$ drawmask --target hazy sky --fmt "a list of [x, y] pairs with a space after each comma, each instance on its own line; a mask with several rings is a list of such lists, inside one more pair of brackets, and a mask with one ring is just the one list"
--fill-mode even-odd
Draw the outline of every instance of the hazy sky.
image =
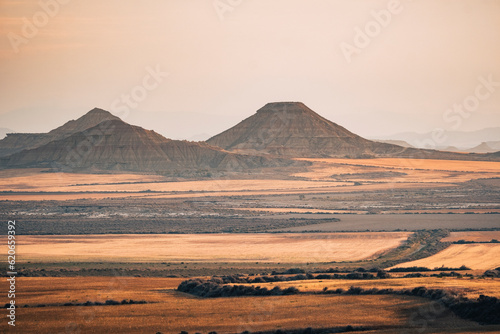
[[[339, 0], [105, 0], [32, 0], [0, 0], [0, 126], [20, 132], [45, 132], [96, 107], [112, 111], [130, 123], [153, 129], [170, 138], [190, 138], [203, 133], [214, 135], [252, 114], [266, 103], [276, 101], [301, 101], [325, 117], [363, 136], [373, 136], [404, 131], [429, 131], [436, 127], [465, 131], [500, 125], [500, 0], [403, 0], [398, 4], [393, 1]], [[448, 111], [455, 104], [463, 108]], [[39, 3], [47, 3], [44, 10]]]

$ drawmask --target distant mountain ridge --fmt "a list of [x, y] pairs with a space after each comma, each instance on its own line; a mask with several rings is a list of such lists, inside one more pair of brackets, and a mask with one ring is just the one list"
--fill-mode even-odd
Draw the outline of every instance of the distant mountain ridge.
[[71, 120], [67, 122], [63, 125], [51, 131], [47, 134], [56, 137], [60, 137], [64, 136], [68, 134], [72, 134], [83, 131], [90, 128], [95, 126], [104, 121], [119, 120], [121, 119], [113, 115], [109, 112], [105, 110], [98, 108], [94, 108], [76, 120]]
[[465, 160], [499, 160], [500, 152], [484, 154], [473, 153], [467, 154], [413, 148], [367, 140], [324, 118], [299, 102], [280, 102], [267, 104], [253, 115], [227, 130], [203, 142], [193, 142], [168, 139], [154, 131], [131, 125], [104, 110], [95, 108], [76, 120], [70, 121], [48, 133], [11, 135], [0, 141], [0, 149], [5, 153], [0, 159], [0, 168], [42, 168], [70, 172], [142, 172], [184, 176], [201, 176], [216, 173], [257, 171], [265, 168], [306, 166], [311, 164], [295, 158], [369, 158], [378, 157]]
[[[283, 159], [270, 159], [258, 156], [251, 156], [231, 153], [203, 142], [192, 142], [167, 139], [156, 132], [126, 123], [105, 111], [94, 109], [76, 121], [71, 121], [41, 137], [43, 141], [50, 137], [55, 139], [32, 148], [27, 148], [5, 157], [0, 158], [1, 165], [10, 168], [49, 168], [57, 170], [77, 172], [84, 171], [88, 172], [109, 171], [153, 172], [163, 174], [194, 175], [198, 173], [214, 171], [239, 171], [267, 167], [281, 167], [295, 165], [304, 165], [304, 163]], [[102, 120], [95, 126], [84, 128]]]
[[487, 142], [483, 142], [477, 146], [474, 147], [467, 150], [467, 152], [476, 153], [491, 153], [497, 151], [498, 151], [489, 146]]
[[373, 139], [373, 141], [389, 144], [392, 144], [404, 147], [412, 148], [414, 147], [405, 141], [401, 140], [383, 140]]
[[278, 102], [267, 104], [251, 116], [229, 129], [207, 140], [209, 144], [236, 152], [253, 153], [300, 157], [327, 157], [338, 156], [360, 157], [364, 155], [383, 154], [392, 154], [405, 151], [403, 147], [390, 144], [374, 142], [363, 138], [353, 133], [341, 126], [322, 117], [300, 102]]
[[496, 159], [495, 155], [466, 154], [458, 152], [446, 152], [429, 149], [419, 149], [411, 147], [405, 147], [391, 143], [369, 140], [353, 133], [341, 126], [324, 118], [300, 102], [276, 102], [267, 104], [254, 114], [227, 130], [207, 140], [209, 144], [234, 152], [250, 154], [262, 154], [292, 158], [363, 158], [384, 157], [465, 160], [485, 160]]
[[13, 133], [14, 131], [8, 128], [0, 128], [0, 140], [4, 138], [8, 133]]
[[71, 120], [59, 127], [47, 133], [9, 133], [6, 138], [0, 140], [0, 157], [10, 155], [21, 151], [25, 149], [30, 149], [39, 147], [52, 141], [61, 139], [67, 136], [87, 129], [107, 120], [117, 120], [119, 118], [102, 109], [95, 108], [90, 111], [76, 120]]
[[443, 130], [439, 137], [442, 140], [438, 142], [434, 142], [432, 132], [423, 133], [409, 132], [405, 132], [384, 136], [380, 136], [379, 139], [386, 140], [402, 140], [407, 142], [411, 145], [418, 148], [424, 148], [430, 140], [436, 149], [444, 149], [448, 147], [454, 147], [458, 150], [464, 151], [473, 152], [472, 148], [480, 145], [485, 142], [494, 150], [500, 150], [500, 127], [492, 127], [474, 131], [455, 131]]

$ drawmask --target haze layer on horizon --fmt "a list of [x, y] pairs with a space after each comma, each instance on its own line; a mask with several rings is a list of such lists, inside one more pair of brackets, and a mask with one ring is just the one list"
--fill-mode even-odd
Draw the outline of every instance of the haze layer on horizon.
[[500, 125], [500, 2], [493, 0], [410, 0], [335, 1], [267, 0], [119, 1], [7, 0], [0, 3], [0, 126], [20, 132], [46, 132], [97, 107], [109, 110], [129, 123], [139, 125], [175, 139], [191, 139], [219, 133], [252, 114], [269, 101], [300, 101], [323, 116], [363, 136], [374, 136], [405, 131], [430, 131], [436, 128], [461, 131], [468, 131]]

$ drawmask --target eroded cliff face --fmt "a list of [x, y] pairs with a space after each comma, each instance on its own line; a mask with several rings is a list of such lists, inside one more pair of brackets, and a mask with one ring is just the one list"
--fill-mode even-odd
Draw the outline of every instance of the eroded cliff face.
[[[47, 168], [70, 172], [126, 171], [137, 172], [151, 172], [165, 174], [191, 174], [197, 171], [241, 171], [268, 167], [287, 166], [300, 163], [284, 159], [271, 159], [258, 156], [251, 156], [232, 153], [205, 143], [182, 141], [168, 139], [153, 131], [128, 124], [118, 119], [104, 121], [90, 128], [69, 135], [61, 139], [51, 141], [43, 145], [30, 149], [26, 149], [6, 157], [0, 158], [1, 165], [10, 168]], [[72, 129], [78, 128], [73, 125]]]
[[80, 132], [95, 126], [104, 121], [109, 120], [119, 120], [119, 118], [102, 109], [95, 108], [76, 120], [72, 120], [57, 128], [47, 133], [38, 133], [34, 134], [30, 133], [18, 133], [8, 134], [6, 138], [0, 140], [0, 157], [11, 155], [23, 150], [36, 148], [46, 144], [52, 141], [63, 139], [74, 133]]
[[316, 113], [300, 102], [280, 102], [276, 103], [268, 103], [255, 114], [226, 131], [209, 139], [207, 143], [232, 151], [252, 153], [256, 152], [297, 157], [334, 157], [372, 155], [376, 153], [380, 154], [404, 151], [402, 147], [396, 145], [377, 143], [363, 138], [349, 131], [343, 127], [324, 118]]
[[47, 134], [41, 133], [9, 133], [4, 139], [0, 140], [0, 157], [7, 156], [26, 149], [37, 147], [51, 141]]
[[[208, 175], [214, 172], [248, 172], [270, 167], [301, 167], [311, 164], [304, 161], [298, 161], [291, 158], [345, 157], [356, 158], [381, 157], [468, 160], [499, 160], [498, 154], [467, 154], [410, 148], [367, 140], [320, 116], [300, 102], [268, 103], [255, 114], [229, 129], [205, 142], [192, 142], [167, 139], [156, 132], [128, 124], [106, 111], [95, 108], [75, 121], [70, 121], [46, 134], [22, 134], [10, 135], [0, 142], [0, 149], [5, 155], [0, 157], [0, 168], [43, 168], [72, 172], [83, 172], [122, 171], [156, 173], [174, 175]], [[279, 173], [279, 168], [273, 171]]]

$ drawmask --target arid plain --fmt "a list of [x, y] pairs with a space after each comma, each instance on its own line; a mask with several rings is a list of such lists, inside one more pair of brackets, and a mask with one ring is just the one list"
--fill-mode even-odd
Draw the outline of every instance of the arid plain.
[[[45, 134], [12, 134], [0, 141], [0, 203], [0, 217], [4, 222], [15, 220], [16, 245], [16, 330], [25, 333], [105, 333], [259, 333], [263, 334], [363, 332], [390, 333], [473, 333], [499, 330], [500, 255], [500, 159], [498, 154], [468, 154], [411, 148], [367, 140], [326, 119], [299, 102], [268, 103], [249, 118], [204, 142], [172, 141], [152, 131], [128, 124], [103, 109], [96, 109]], [[4, 279], [0, 288], [10, 288]], [[1, 332], [8, 324], [0, 323]]]
[[[42, 173], [38, 170], [1, 171], [3, 219], [10, 215], [19, 217], [18, 262], [24, 277], [18, 277], [20, 329], [35, 328], [38, 333], [69, 332], [148, 332], [177, 333], [181, 331], [233, 333], [314, 328], [343, 328], [348, 325], [379, 333], [406, 332], [475, 333], [479, 331], [496, 331], [500, 328], [463, 319], [434, 301], [419, 297], [395, 295], [324, 295], [319, 292], [352, 287], [410, 289], [423, 286], [432, 289], [441, 289], [473, 298], [483, 295], [500, 297], [500, 278], [482, 276], [486, 270], [499, 267], [500, 244], [489, 242], [499, 238], [500, 208], [498, 197], [500, 162], [453, 161], [405, 159], [321, 159], [299, 172], [275, 174], [262, 172], [261, 180], [236, 178], [185, 180], [154, 175], [120, 174], [103, 175], [87, 174]], [[328, 272], [332, 267], [339, 272], [355, 272], [358, 267], [385, 269], [414, 266], [443, 270], [418, 272], [422, 277], [405, 278], [406, 273], [394, 272], [384, 279], [309, 279], [257, 284], [261, 286], [297, 287], [301, 295], [200, 298], [176, 291], [178, 284], [188, 278], [238, 274], [253, 277], [284, 273], [292, 267], [306, 273]], [[444, 234], [430, 238], [412, 239], [424, 230], [435, 230], [437, 220], [447, 225], [437, 230]], [[100, 234], [106, 224], [108, 230], [123, 220], [131, 223], [117, 234]], [[130, 204], [153, 200], [157, 203], [139, 212]], [[183, 219], [187, 226], [165, 225], [159, 230], [157, 222]], [[147, 304], [106, 305], [107, 300], [120, 301], [133, 299]], [[449, 277], [448, 268], [468, 267]], [[220, 230], [219, 220], [229, 221], [225, 231]], [[84, 229], [76, 229], [72, 221], [85, 225]], [[87, 301], [104, 305], [79, 306]], [[65, 221], [50, 219], [62, 214]]]

